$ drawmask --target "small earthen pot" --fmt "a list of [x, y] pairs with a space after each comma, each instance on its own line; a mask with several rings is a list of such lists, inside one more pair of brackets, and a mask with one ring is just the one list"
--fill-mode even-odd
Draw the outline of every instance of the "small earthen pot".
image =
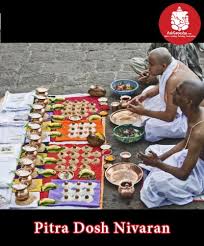
[[114, 101], [116, 102], [112, 102], [111, 104], [111, 108], [112, 112], [114, 112], [120, 109], [120, 102]]
[[34, 163], [31, 159], [25, 158], [21, 158], [20, 161], [21, 167], [26, 170], [29, 171], [33, 172], [35, 168], [35, 164]]
[[119, 185], [118, 190], [118, 191], [122, 198], [132, 198], [135, 191], [134, 185], [133, 184], [131, 180], [122, 180]]
[[16, 201], [24, 201], [28, 199], [29, 197], [29, 192], [26, 184], [25, 184], [19, 183], [21, 184], [15, 184], [11, 187], [15, 190], [15, 193]]
[[35, 160], [37, 155], [37, 148], [29, 145], [26, 145], [21, 148], [25, 151], [25, 157], [32, 160]]
[[34, 113], [38, 113], [42, 116], [44, 116], [45, 112], [45, 109], [43, 105], [39, 104], [33, 104], [32, 107], [32, 112]]
[[28, 186], [31, 185], [32, 181], [31, 171], [26, 170], [22, 168], [16, 170], [16, 175], [19, 176], [19, 180], [21, 184], [24, 184]]
[[40, 136], [41, 136], [42, 132], [41, 126], [39, 124], [35, 123], [29, 123], [28, 126], [30, 129], [30, 134], [36, 134]]
[[127, 95], [124, 95], [120, 97], [120, 104], [121, 108], [125, 109], [126, 107], [127, 109], [128, 103], [131, 99], [131, 96]]
[[31, 122], [33, 123], [42, 124], [43, 123], [43, 119], [41, 115], [42, 114], [36, 113], [30, 113], [29, 116]]
[[42, 140], [40, 136], [36, 134], [30, 134], [32, 135], [28, 135], [30, 136], [28, 137], [30, 141], [29, 144], [29, 145], [34, 147], [39, 148], [42, 142]]
[[40, 95], [36, 95], [35, 98], [35, 103], [38, 104], [43, 105], [44, 108], [48, 103], [49, 102], [47, 97], [45, 96]]
[[48, 89], [44, 87], [40, 87], [36, 88], [36, 93], [37, 95], [46, 96], [48, 95]]

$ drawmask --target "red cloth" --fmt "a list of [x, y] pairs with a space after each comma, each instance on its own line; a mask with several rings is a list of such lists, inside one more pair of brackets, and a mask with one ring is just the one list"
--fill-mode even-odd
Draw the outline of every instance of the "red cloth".
[[[96, 180], [101, 180], [103, 168], [102, 165], [102, 155], [100, 147], [92, 147], [93, 149], [92, 153], [93, 152], [98, 151], [101, 153], [101, 157], [99, 157], [100, 161], [100, 163], [98, 164], [90, 164], [91, 169], [95, 172], [96, 178]], [[79, 179], [78, 175], [80, 170], [80, 166], [84, 164], [81, 162], [83, 158], [83, 157], [80, 155], [79, 159], [78, 157], [79, 162], [77, 165], [77, 169], [78, 170], [74, 171], [74, 175], [73, 179]], [[58, 153], [48, 153], [48, 157], [53, 157], [57, 159], [58, 157]], [[47, 165], [49, 164], [45, 165], [45, 168], [50, 168], [55, 169], [53, 168], [57, 165], [55, 164]], [[66, 163], [67, 167], [69, 164], [69, 160], [72, 158], [68, 156], [65, 158], [67, 162]], [[72, 144], [67, 144], [65, 145], [59, 145], [61, 146], [65, 146], [69, 148], [75, 146]], [[78, 144], [80, 145], [75, 145], [78, 146], [81, 148], [84, 146], [90, 146], [86, 144]], [[52, 177], [46, 178], [44, 179], [49, 180], [53, 179], [53, 175]], [[81, 155], [84, 152], [81, 150], [79, 152]], [[90, 159], [93, 159], [95, 157], [90, 157]], [[51, 181], [47, 181], [45, 182], [49, 182]], [[44, 180], [43, 181], [44, 183]]]
[[[101, 181], [103, 173], [102, 158], [102, 152], [100, 148], [101, 147], [91, 147], [93, 148], [92, 152], [98, 151], [101, 153], [101, 157], [97, 157], [100, 159], [100, 163], [98, 164], [90, 164], [91, 169], [95, 172], [96, 177], [96, 181], [97, 180]], [[80, 167], [83, 163], [81, 162], [83, 157], [80, 155], [79, 159], [78, 157], [79, 162], [77, 165], [77, 169], [78, 170], [74, 171], [74, 178], [73, 176], [72, 180], [83, 180], [83, 179], [78, 177], [79, 171], [80, 171]], [[48, 182], [50, 182], [54, 179], [59, 179], [57, 175], [58, 173], [56, 175], [48, 177], [43, 177], [42, 179], [42, 183], [44, 184]], [[57, 164], [45, 164], [44, 167], [46, 169], [55, 169], [56, 165]], [[47, 198], [48, 198], [48, 192], [40, 192], [40, 199]], [[53, 157], [57, 159], [58, 157], [58, 153], [48, 153], [47, 157]], [[69, 148], [75, 146], [72, 144], [67, 144], [65, 145], [59, 145], [61, 146], [65, 146]], [[69, 164], [69, 160], [72, 158], [68, 156], [68, 157], [63, 158], [67, 160], [66, 165], [68, 166]], [[86, 144], [81, 144], [79, 145], [75, 145], [78, 146], [81, 148], [84, 146], [90, 146]], [[82, 154], [84, 150], [80, 150], [79, 153]], [[91, 159], [95, 158], [93, 157], [89, 158]]]
[[[98, 97], [85, 96], [83, 97], [77, 97], [65, 98], [66, 101], [80, 101], [85, 100], [91, 103], [95, 103], [97, 111], [98, 112], [102, 111], [101, 110], [101, 106], [98, 101]], [[56, 110], [52, 113], [55, 115], [62, 115], [62, 111], [60, 110]], [[86, 118], [94, 113], [90, 112], [89, 111], [89, 115], [86, 117], [84, 118]], [[61, 104], [63, 104], [63, 102], [58, 102]]]

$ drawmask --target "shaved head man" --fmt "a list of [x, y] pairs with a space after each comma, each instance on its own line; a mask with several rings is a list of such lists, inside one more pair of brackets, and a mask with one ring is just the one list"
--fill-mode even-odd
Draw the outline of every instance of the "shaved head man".
[[146, 205], [148, 207], [156, 207], [173, 204], [183, 205], [193, 201], [193, 197], [202, 194], [204, 191], [204, 108], [199, 105], [204, 98], [204, 84], [200, 81], [187, 80], [177, 85], [177, 86], [172, 93], [173, 97], [173, 102], [178, 106], [179, 106], [187, 118], [188, 124], [188, 130], [185, 139], [174, 146], [170, 145], [151, 145], [146, 149], [145, 154], [141, 153], [137, 156], [145, 163], [139, 165], [150, 172], [149, 173], [146, 178], [140, 193], [141, 199]]
[[145, 124], [145, 140], [152, 142], [158, 141], [164, 138], [181, 138], [185, 137], [187, 126], [186, 118], [178, 106], [173, 104], [173, 98], [171, 93], [177, 86], [181, 82], [188, 79], [193, 80], [199, 80], [196, 74], [193, 73], [186, 65], [179, 61], [174, 59], [166, 48], [161, 47], [153, 50], [149, 53], [148, 62], [149, 60], [149, 74], [153, 76], [159, 76], [159, 84], [155, 86], [151, 86], [145, 89], [142, 93], [131, 100], [128, 107], [129, 110], [137, 114], [146, 116], [147, 120]]

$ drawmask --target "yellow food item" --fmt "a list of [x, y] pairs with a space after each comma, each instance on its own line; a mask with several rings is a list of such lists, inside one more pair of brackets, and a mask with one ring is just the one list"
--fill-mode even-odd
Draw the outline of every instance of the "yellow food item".
[[112, 155], [109, 155], [105, 157], [105, 160], [110, 161], [114, 161], [115, 159], [116, 158]]
[[108, 114], [108, 112], [106, 111], [101, 111], [99, 114], [102, 116], [107, 116]]
[[99, 132], [95, 133], [96, 134], [94, 135], [100, 139], [104, 140], [104, 136], [100, 133]]

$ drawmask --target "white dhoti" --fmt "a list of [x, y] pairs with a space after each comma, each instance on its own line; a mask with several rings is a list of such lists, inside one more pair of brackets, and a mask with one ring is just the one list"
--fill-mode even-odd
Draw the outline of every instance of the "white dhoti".
[[[141, 167], [149, 171], [149, 173], [144, 181], [143, 186], [140, 192], [140, 198], [148, 208], [157, 207], [174, 204], [183, 205], [192, 202], [194, 197], [203, 193], [204, 189], [204, 160], [198, 159], [197, 163], [189, 176], [187, 180], [181, 180], [172, 175], [157, 168], [150, 167], [143, 164], [140, 164]], [[188, 149], [185, 149], [181, 151], [174, 154], [165, 160], [164, 162], [169, 165], [176, 167], [181, 167], [186, 157]], [[153, 151], [158, 155], [160, 155], [173, 147], [173, 145], [150, 145], [146, 150], [146, 152], [151, 149]]]
[[[145, 139], [148, 141], [153, 142], [158, 141], [164, 138], [184, 138], [186, 134], [187, 130], [187, 118], [182, 112], [180, 108], [179, 109], [178, 107], [177, 112], [175, 119], [171, 122], [169, 122], [154, 118], [146, 117], [145, 128]], [[173, 60], [159, 79], [159, 94], [151, 98], [146, 99], [144, 102], [144, 107], [149, 110], [154, 111], [162, 111], [164, 112], [166, 110], [165, 93], [166, 84], [169, 78], [176, 67], [178, 63], [174, 58]], [[152, 88], [154, 86], [149, 86], [151, 87], [146, 88], [143, 93], [148, 90]]]
[[[158, 141], [164, 138], [184, 138], [186, 134], [188, 125], [187, 124], [187, 119], [185, 115], [181, 112], [180, 108], [178, 108], [176, 116], [174, 120], [170, 122], [160, 120], [155, 118], [145, 117], [146, 118], [145, 125], [145, 139], [148, 141], [153, 142]], [[144, 107], [152, 111], [164, 111], [164, 107], [160, 95], [145, 100], [144, 103]], [[146, 90], [151, 88], [147, 87]]]

